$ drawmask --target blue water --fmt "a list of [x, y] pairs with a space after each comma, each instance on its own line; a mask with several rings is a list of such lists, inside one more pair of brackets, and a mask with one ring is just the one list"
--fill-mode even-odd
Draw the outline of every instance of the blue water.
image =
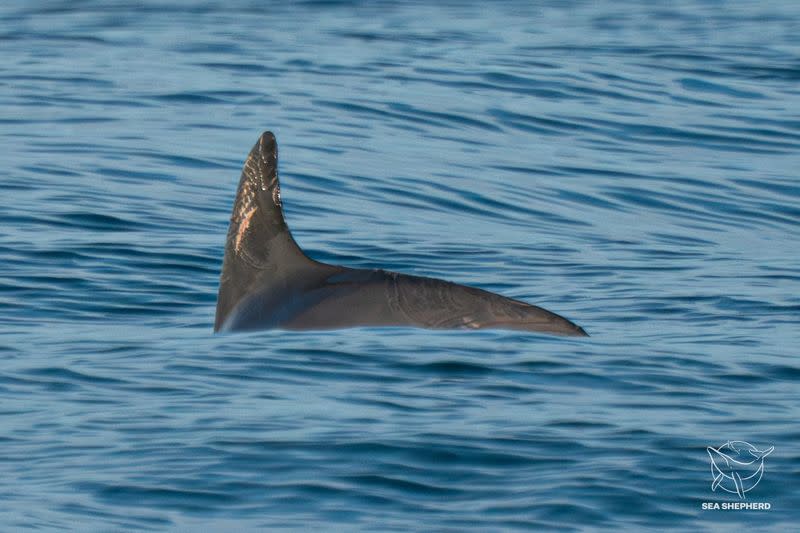
[[[798, 2], [594, 2], [391, 4], [344, 0], [268, 5], [264, 2], [55, 1], [1, 3], [0, 10], [0, 530], [153, 531], [365, 531], [684, 530], [792, 530], [800, 520], [800, 360], [800, 31]], [[469, 284], [542, 305], [579, 323], [593, 336], [576, 340], [505, 331], [436, 332], [407, 329], [359, 329], [328, 332], [269, 332], [214, 336], [212, 326], [225, 235], [241, 164], [260, 132], [274, 130], [281, 146], [282, 195], [288, 222], [301, 246], [317, 259], [354, 267], [378, 267]], [[770, 511], [703, 511], [702, 502], [739, 502], [737, 495], [713, 490], [707, 448], [730, 440], [776, 447], [746, 502], [769, 502]]]

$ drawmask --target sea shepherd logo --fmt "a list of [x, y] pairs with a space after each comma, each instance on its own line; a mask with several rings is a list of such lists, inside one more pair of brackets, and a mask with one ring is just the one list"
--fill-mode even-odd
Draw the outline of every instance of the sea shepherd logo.
[[[711, 485], [712, 491], [722, 490], [737, 495], [741, 500], [745, 499], [745, 494], [755, 488], [763, 476], [765, 467], [765, 459], [774, 449], [773, 445], [761, 451], [751, 444], [744, 441], [729, 441], [716, 448], [709, 446], [707, 450], [711, 463], [711, 471], [713, 480]], [[703, 509], [729, 509], [770, 510], [771, 504], [765, 503], [724, 502], [724, 503], [708, 502], [702, 504]]]

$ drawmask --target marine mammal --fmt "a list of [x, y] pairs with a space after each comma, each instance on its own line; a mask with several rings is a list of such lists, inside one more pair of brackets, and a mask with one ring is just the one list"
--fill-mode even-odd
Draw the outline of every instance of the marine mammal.
[[407, 326], [427, 328], [499, 328], [542, 332], [561, 335], [586, 336], [585, 331], [565, 318], [539, 307], [483, 290], [436, 279], [378, 270], [356, 269], [320, 263], [306, 256], [294, 240], [283, 216], [278, 175], [278, 154], [275, 136], [268, 131], [263, 133], [250, 152], [244, 164], [230, 221], [219, 288], [214, 331], [231, 331], [275, 328], [292, 329], [325, 329], [364, 326]]

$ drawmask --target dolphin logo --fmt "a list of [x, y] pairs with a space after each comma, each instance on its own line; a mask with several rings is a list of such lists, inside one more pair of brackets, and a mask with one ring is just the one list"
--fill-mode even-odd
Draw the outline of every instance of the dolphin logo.
[[759, 450], [754, 446], [744, 441], [729, 441], [717, 448], [709, 446], [707, 451], [711, 461], [711, 470], [713, 478], [712, 492], [719, 488], [727, 492], [737, 494], [741, 499], [745, 499], [745, 493], [753, 489], [760, 481], [764, 471], [764, 458], [774, 450], [774, 445], [764, 450]]

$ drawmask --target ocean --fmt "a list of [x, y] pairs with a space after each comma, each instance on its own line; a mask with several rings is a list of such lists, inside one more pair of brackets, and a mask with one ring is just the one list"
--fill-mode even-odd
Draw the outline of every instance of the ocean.
[[[665, 3], [592, 1], [395, 3], [346, 0], [272, 3], [238, 1], [11, 1], [0, 4], [0, 429], [0, 531], [731, 531], [792, 531], [800, 521], [800, 360], [800, 2], [686, 1]], [[283, 207], [294, 236], [311, 257], [330, 263], [448, 279], [540, 305], [582, 325], [592, 337], [566, 338], [502, 330], [454, 331], [389, 328], [213, 334], [214, 310], [228, 222], [241, 166], [251, 146], [265, 129], [278, 136]], [[745, 454], [717, 471], [710, 458], [723, 447]]]

